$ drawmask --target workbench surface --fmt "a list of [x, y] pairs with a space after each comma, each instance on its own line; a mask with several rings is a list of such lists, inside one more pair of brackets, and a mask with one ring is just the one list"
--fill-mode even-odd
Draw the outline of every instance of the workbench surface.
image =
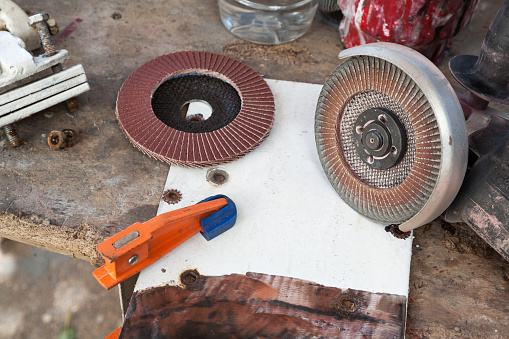
[[[115, 114], [116, 96], [127, 76], [144, 63], [159, 55], [185, 50], [202, 50], [228, 55], [244, 62], [267, 78], [322, 84], [338, 63], [337, 55], [344, 48], [336, 29], [316, 19], [308, 33], [295, 42], [277, 46], [256, 45], [238, 39], [225, 30], [220, 20], [216, 1], [119, 1], [105, 2], [96, 0], [75, 2], [52, 0], [43, 2], [15, 1], [30, 13], [47, 12], [57, 20], [61, 31], [55, 38], [58, 49], [68, 49], [71, 57], [63, 66], [83, 64], [92, 90], [78, 97], [79, 111], [69, 115], [63, 103], [16, 123], [18, 132], [25, 144], [21, 147], [12, 149], [0, 134], [0, 229], [1, 236], [86, 260], [96, 265], [102, 262], [95, 248], [98, 243], [135, 222], [143, 222], [155, 216], [169, 166], [143, 154], [131, 145], [120, 129]], [[416, 231], [411, 270], [407, 331], [408, 337], [509, 337], [509, 301], [508, 263], [504, 261], [466, 226], [441, 224], [437, 221]], [[503, 1], [491, 0], [480, 3], [477, 15], [468, 27], [454, 39], [449, 55], [440, 66], [456, 90], [463, 91], [452, 78], [447, 68], [449, 57], [460, 54], [478, 54], [489, 24]], [[48, 147], [46, 137], [51, 130], [74, 129], [79, 132], [79, 142], [73, 147], [55, 151]]]

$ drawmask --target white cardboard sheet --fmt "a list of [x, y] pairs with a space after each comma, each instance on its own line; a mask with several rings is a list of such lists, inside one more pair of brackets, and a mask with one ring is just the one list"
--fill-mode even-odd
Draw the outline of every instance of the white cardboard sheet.
[[218, 167], [228, 172], [230, 177], [227, 183], [218, 187], [206, 180], [207, 169], [193, 169], [171, 166], [164, 189], [178, 189], [182, 194], [182, 199], [178, 204], [170, 205], [161, 201], [158, 214], [190, 205], [217, 194], [227, 195], [236, 203], [238, 211], [237, 223], [232, 229], [210, 241], [206, 241], [200, 233], [196, 235], [155, 263], [141, 272], [136, 286], [136, 290], [168, 284], [179, 285], [178, 276], [186, 269], [197, 269], [200, 274], [214, 276], [252, 272], [292, 277], [307, 280], [327, 286], [402, 295], [408, 296], [409, 276], [412, 239], [398, 240], [384, 230], [384, 225], [378, 224], [360, 215], [343, 202], [331, 186], [320, 164], [314, 141], [314, 112], [322, 85], [272, 80], [266, 80], [274, 93], [276, 108], [274, 125], [269, 137], [255, 150], [241, 159]]

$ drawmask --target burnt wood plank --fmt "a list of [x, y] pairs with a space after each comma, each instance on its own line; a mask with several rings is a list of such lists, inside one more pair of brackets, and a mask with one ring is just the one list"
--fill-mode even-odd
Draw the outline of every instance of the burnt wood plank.
[[246, 275], [208, 276], [200, 276], [195, 283], [184, 288], [175, 286], [162, 286], [135, 293], [130, 304], [120, 338], [211, 338], [215, 337], [228, 338], [238, 337], [245, 338], [269, 337], [274, 338], [363, 338], [369, 337], [390, 338], [401, 338], [405, 327], [407, 298], [403, 296], [329, 287], [298, 279], [255, 273], [247, 273]]

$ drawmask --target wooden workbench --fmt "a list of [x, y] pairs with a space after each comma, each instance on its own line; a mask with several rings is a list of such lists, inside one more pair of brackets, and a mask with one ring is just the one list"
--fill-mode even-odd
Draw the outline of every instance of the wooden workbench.
[[[337, 55], [343, 47], [336, 29], [316, 20], [307, 34], [297, 41], [279, 46], [261, 46], [242, 41], [229, 34], [221, 24], [216, 2], [194, 0], [106, 2], [96, 0], [75, 2], [52, 0], [42, 3], [25, 0], [16, 2], [31, 13], [46, 12], [55, 17], [60, 27], [60, 32], [56, 37], [57, 48], [67, 49], [72, 57], [65, 65], [83, 64], [92, 90], [78, 97], [80, 108], [76, 114], [68, 114], [63, 104], [51, 108], [17, 123], [18, 133], [25, 143], [21, 148], [11, 149], [5, 141], [0, 141], [0, 236], [16, 240], [99, 264], [101, 259], [95, 249], [99, 242], [137, 221], [145, 221], [155, 215], [169, 166], [144, 155], [132, 146], [121, 132], [115, 114], [116, 95], [125, 78], [143, 63], [159, 55], [184, 50], [202, 50], [225, 54], [243, 61], [267, 78], [288, 80], [321, 84], [338, 63]], [[417, 230], [411, 272], [407, 333], [408, 337], [509, 337], [509, 265], [464, 225], [442, 225], [438, 222]], [[454, 39], [449, 57], [458, 54], [477, 54], [487, 29], [502, 1], [491, 0], [481, 3], [477, 16], [467, 29]], [[51, 150], [45, 141], [49, 131], [73, 128], [79, 132], [79, 143], [73, 147], [58, 151]], [[440, 67], [457, 90], [461, 90], [447, 72], [447, 59]]]

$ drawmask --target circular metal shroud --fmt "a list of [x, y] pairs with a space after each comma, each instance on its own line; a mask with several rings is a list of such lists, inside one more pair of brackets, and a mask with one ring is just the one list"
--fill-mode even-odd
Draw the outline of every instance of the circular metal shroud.
[[[454, 92], [445, 78], [433, 64], [418, 53], [406, 47], [388, 43], [376, 43], [343, 51], [340, 57], [351, 57], [331, 74], [323, 88], [318, 103], [315, 118], [315, 135], [319, 156], [323, 167], [332, 185], [345, 202], [362, 214], [377, 221], [388, 224], [400, 224], [401, 231], [408, 231], [434, 219], [447, 208], [457, 194], [465, 173], [468, 147], [465, 124], [461, 108]], [[359, 159], [358, 164], [352, 153], [353, 145], [349, 144], [348, 136], [341, 134], [346, 131], [343, 119], [354, 121], [363, 110], [378, 107], [386, 108], [396, 113], [405, 127], [408, 139], [407, 153], [399, 164], [386, 170], [377, 170], [369, 167]], [[368, 96], [362, 107], [345, 115], [346, 109], [359, 96]]]
[[[255, 148], [267, 137], [273, 123], [275, 106], [272, 92], [262, 77], [248, 66], [234, 59], [221, 55], [208, 52], [186, 51], [160, 56], [141, 66], [126, 79], [118, 95], [116, 113], [121, 127], [127, 138], [139, 149], [150, 156], [172, 164], [194, 167], [214, 166], [240, 158]], [[199, 133], [184, 131], [169, 126], [159, 119], [154, 112], [152, 105], [152, 95], [166, 81], [183, 75], [205, 75], [224, 81], [236, 90], [241, 100], [241, 110], [230, 123], [218, 129], [209, 132]], [[222, 113], [213, 111], [212, 115]]]

